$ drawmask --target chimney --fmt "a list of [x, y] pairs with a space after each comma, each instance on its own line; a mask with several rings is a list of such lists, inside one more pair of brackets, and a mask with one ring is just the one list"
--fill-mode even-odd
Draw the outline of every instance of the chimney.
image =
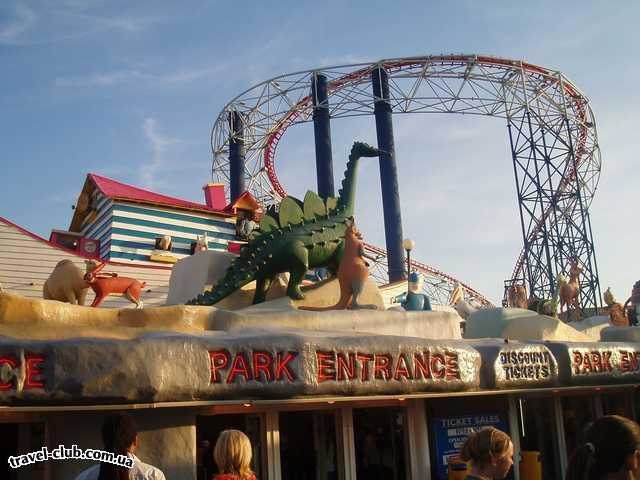
[[224, 189], [224, 184], [216, 183], [207, 183], [203, 188], [206, 204], [209, 207], [215, 210], [223, 210], [227, 204]]

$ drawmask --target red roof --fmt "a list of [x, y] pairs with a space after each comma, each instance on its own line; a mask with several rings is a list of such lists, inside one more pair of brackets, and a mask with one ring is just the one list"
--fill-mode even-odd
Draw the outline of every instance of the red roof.
[[201, 211], [207, 213], [215, 213], [221, 215], [229, 216], [229, 213], [222, 210], [216, 210], [204, 204], [197, 203], [160, 194], [113, 180], [105, 177], [90, 173], [88, 177], [104, 195], [112, 199], [164, 206], [182, 209]]
[[260, 205], [255, 198], [249, 191], [245, 191], [233, 202], [224, 207], [224, 211], [234, 214], [236, 214], [238, 207], [244, 203], [249, 205], [250, 209], [254, 211], [262, 210]]

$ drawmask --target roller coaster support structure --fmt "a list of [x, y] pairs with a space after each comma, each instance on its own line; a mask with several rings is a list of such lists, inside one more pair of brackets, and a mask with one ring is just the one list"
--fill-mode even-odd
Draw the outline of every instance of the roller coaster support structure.
[[315, 146], [317, 178], [318, 194], [325, 199], [334, 195], [334, 186], [330, 121], [327, 84], [327, 78], [325, 75], [314, 73], [312, 81], [313, 115]]
[[402, 227], [397, 170], [395, 154], [391, 105], [389, 99], [389, 91], [388, 74], [382, 66], [378, 66], [371, 72], [374, 98], [374, 112], [376, 124], [378, 147], [382, 152], [379, 157], [380, 173], [387, 254], [388, 258], [388, 271], [390, 283], [407, 278], [404, 266], [404, 253], [402, 247]]
[[243, 115], [236, 110], [229, 113], [230, 136], [229, 141], [230, 180], [230, 203], [234, 202], [245, 190], [245, 159], [244, 138]]
[[[569, 275], [569, 261], [576, 259], [582, 267], [580, 307], [587, 310], [601, 306], [599, 281], [588, 210], [598, 185], [602, 162], [598, 140], [595, 117], [587, 97], [560, 72], [524, 61], [482, 55], [447, 54], [385, 59], [374, 62], [326, 67], [281, 75], [261, 82], [235, 97], [220, 112], [212, 129], [213, 181], [231, 185], [231, 175], [229, 113], [237, 110], [243, 112], [247, 189], [264, 205], [274, 205], [288, 194], [276, 173], [276, 152], [279, 141], [290, 127], [308, 122], [324, 114], [327, 108], [332, 123], [342, 118], [375, 115], [379, 148], [386, 151], [380, 158], [385, 230], [388, 251], [367, 245], [368, 258], [373, 258], [372, 275], [381, 284], [404, 278], [404, 253], [401, 248], [402, 233], [391, 114], [455, 114], [504, 119], [508, 126], [524, 244], [507, 283], [526, 283], [529, 292], [542, 298], [550, 298], [556, 290], [557, 274]], [[432, 300], [446, 303], [459, 280], [437, 269], [412, 260], [411, 268], [420, 270], [426, 277], [425, 290]], [[485, 305], [491, 302], [461, 281], [467, 298], [477, 298]], [[327, 101], [321, 100], [321, 84], [326, 82]], [[456, 160], [460, 164], [478, 160], [473, 157]], [[328, 128], [320, 139], [328, 146]], [[318, 175], [327, 181], [328, 175]]]
[[517, 190], [521, 224], [524, 241], [524, 256], [523, 275], [528, 285], [529, 296], [533, 298], [546, 298], [554, 296], [558, 274], [568, 275], [570, 261], [577, 260], [583, 270], [580, 279], [580, 308], [595, 308], [596, 313], [601, 299], [594, 245], [588, 211], [584, 206], [581, 181], [575, 181], [575, 172], [578, 168], [573, 139], [579, 136], [560, 112], [554, 119], [549, 114], [546, 119], [526, 108], [508, 118], [508, 129]]

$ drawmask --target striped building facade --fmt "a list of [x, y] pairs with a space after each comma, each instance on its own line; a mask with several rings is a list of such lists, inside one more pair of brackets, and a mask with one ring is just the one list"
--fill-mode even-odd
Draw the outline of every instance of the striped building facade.
[[169, 234], [172, 239], [171, 251], [166, 253], [178, 259], [191, 255], [191, 244], [206, 235], [209, 249], [227, 250], [229, 241], [235, 240], [235, 216], [227, 212], [219, 205], [217, 207], [189, 202], [160, 195], [90, 174], [87, 179], [83, 193], [89, 195], [88, 206], [80, 215], [74, 215], [69, 231], [79, 232], [83, 237], [95, 239], [100, 242], [100, 259], [147, 264], [158, 264], [149, 260], [155, 249], [156, 238]]

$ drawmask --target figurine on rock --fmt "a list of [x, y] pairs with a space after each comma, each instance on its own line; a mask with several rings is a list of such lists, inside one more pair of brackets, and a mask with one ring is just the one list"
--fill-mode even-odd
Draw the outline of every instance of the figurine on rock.
[[98, 264], [94, 261], [89, 260], [85, 261], [86, 269], [84, 273], [75, 263], [68, 259], [59, 261], [43, 285], [43, 298], [47, 300], [55, 300], [72, 304], [80, 305], [84, 305], [89, 286], [85, 279], [85, 275], [93, 271]]
[[564, 275], [558, 274], [556, 282], [556, 286], [551, 299], [541, 299], [535, 298], [530, 300], [528, 310], [532, 310], [539, 314], [555, 318], [558, 319], [558, 308], [560, 301], [560, 297], [563, 285], [566, 285], [568, 281]]
[[628, 312], [628, 316], [630, 325], [638, 325], [640, 314], [640, 281], [637, 281], [634, 285], [632, 291], [631, 297], [625, 302], [624, 306], [624, 310]]
[[570, 307], [574, 307], [572, 309], [575, 313], [575, 320], [579, 322], [580, 316], [579, 295], [580, 291], [579, 276], [582, 270], [577, 261], [575, 260], [570, 263], [570, 278], [568, 282], [563, 282], [559, 289], [560, 305], [560, 313], [562, 314], [564, 307], [566, 307], [566, 321], [570, 321]]
[[508, 306], [511, 307], [525, 309], [529, 308], [529, 302], [525, 285], [521, 284], [514, 284], [509, 287], [508, 294]]
[[448, 301], [448, 306], [455, 306], [459, 301], [464, 299], [464, 291], [462, 286], [460, 282], [456, 282], [453, 289], [450, 294]]
[[432, 311], [430, 300], [426, 294], [421, 293], [423, 284], [422, 278], [419, 273], [414, 271], [410, 273], [408, 281], [408, 290], [404, 300], [401, 305], [406, 311]]
[[344, 251], [339, 266], [337, 274], [340, 288], [340, 299], [335, 305], [327, 307], [318, 307], [302, 306], [298, 309], [305, 310], [318, 311], [352, 309], [376, 309], [376, 305], [360, 305], [358, 302], [359, 295], [363, 292], [365, 284], [369, 276], [368, 264], [364, 259], [364, 245], [361, 234], [356, 228], [352, 217], [347, 223], [347, 228], [345, 232]]
[[603, 295], [603, 298], [607, 306], [608, 313], [610, 318], [610, 323], [615, 326], [629, 326], [629, 322], [623, 305], [616, 300], [612, 292], [609, 286]]
[[98, 307], [103, 300], [110, 294], [120, 294], [136, 305], [136, 308], [143, 308], [143, 304], [140, 298], [142, 287], [143, 289], [147, 282], [140, 282], [135, 279], [127, 277], [119, 277], [117, 273], [111, 272], [104, 272], [100, 273], [107, 263], [103, 262], [98, 265], [90, 272], [85, 275], [85, 280], [95, 294], [95, 298], [91, 306]]

